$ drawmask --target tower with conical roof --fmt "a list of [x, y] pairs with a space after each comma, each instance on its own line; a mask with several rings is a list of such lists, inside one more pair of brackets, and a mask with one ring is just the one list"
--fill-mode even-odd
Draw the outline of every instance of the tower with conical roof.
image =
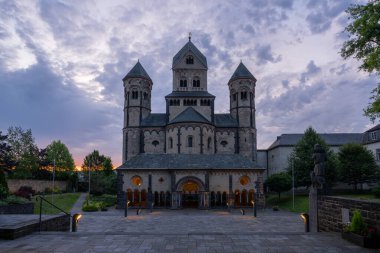
[[149, 116], [151, 109], [151, 93], [153, 82], [139, 61], [135, 65], [123, 79], [125, 101], [124, 106], [124, 116], [123, 139], [123, 162], [136, 155], [141, 152], [142, 146], [141, 139], [143, 138], [140, 127], [142, 120]]
[[231, 77], [228, 83], [230, 94], [230, 110], [231, 116], [237, 120], [239, 127], [237, 134], [237, 152], [253, 159], [251, 160], [256, 160], [257, 144], [256, 135], [255, 112], [255, 91], [256, 79], [250, 72], [242, 62], [241, 62]]

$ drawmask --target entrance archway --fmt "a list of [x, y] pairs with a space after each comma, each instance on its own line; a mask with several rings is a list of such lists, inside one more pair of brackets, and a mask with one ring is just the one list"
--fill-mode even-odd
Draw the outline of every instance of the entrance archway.
[[199, 208], [200, 192], [205, 192], [205, 188], [203, 182], [199, 179], [198, 178], [189, 176], [182, 179], [177, 183], [177, 187], [176, 188], [177, 192], [181, 192], [182, 198], [181, 196], [181, 201], [182, 207], [187, 208]]

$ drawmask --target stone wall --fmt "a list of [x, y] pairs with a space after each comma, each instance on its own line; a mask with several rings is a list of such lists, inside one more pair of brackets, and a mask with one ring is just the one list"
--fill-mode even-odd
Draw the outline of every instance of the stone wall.
[[22, 204], [13, 204], [4, 206], [0, 206], [0, 214], [33, 214], [34, 212], [34, 203], [26, 203]]
[[318, 201], [318, 223], [320, 231], [328, 231], [341, 232], [343, 227], [344, 220], [345, 218], [342, 209], [348, 209], [346, 210], [349, 214], [349, 219], [351, 222], [352, 215], [354, 210], [356, 209], [360, 211], [364, 220], [368, 226], [376, 227], [377, 231], [380, 231], [380, 203], [378, 202], [360, 200], [341, 197], [323, 196], [319, 196]]
[[[12, 179], [8, 179], [7, 181], [10, 192], [15, 193], [20, 187], [25, 186], [30, 186], [34, 190], [37, 192], [42, 192], [47, 188], [52, 188], [52, 181], [44, 180], [26, 180]], [[68, 183], [67, 181], [55, 181], [54, 185], [58, 188], [63, 191], [67, 191], [66, 190]]]

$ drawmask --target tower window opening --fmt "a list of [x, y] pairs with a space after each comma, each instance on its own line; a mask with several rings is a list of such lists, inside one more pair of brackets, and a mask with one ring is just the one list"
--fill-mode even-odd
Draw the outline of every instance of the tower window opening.
[[132, 99], [138, 99], [138, 91], [132, 91]]
[[186, 99], [188, 100], [184, 100], [184, 106], [197, 106], [197, 100], [196, 100]]
[[247, 100], [247, 92], [245, 91], [243, 92], [241, 92], [241, 100]]
[[180, 87], [187, 87], [187, 80], [185, 79], [181, 79], [180, 82]]
[[232, 95], [233, 102], [234, 101], [238, 100], [237, 99], [237, 94], [236, 93]]
[[210, 106], [210, 100], [202, 100], [200, 101], [201, 105], [202, 106]]
[[210, 149], [211, 149], [211, 144], [212, 140], [211, 137], [209, 137], [207, 143], [207, 148]]
[[228, 142], [224, 140], [222, 142], [221, 140], [221, 144], [224, 148], [228, 143]]
[[143, 96], [144, 100], [147, 100], [148, 98], [148, 93], [146, 92], [144, 92]]
[[200, 80], [197, 78], [193, 80], [193, 87], [200, 87]]
[[188, 139], [188, 147], [193, 147], [193, 136], [188, 136], [187, 141]]
[[169, 141], [169, 148], [172, 149], [173, 147], [173, 140], [170, 136]]
[[152, 145], [156, 147], [158, 144], [159, 146], [159, 141], [155, 140], [152, 142]]
[[186, 64], [194, 64], [194, 58], [190, 55], [188, 56], [187, 56], [186, 60]]

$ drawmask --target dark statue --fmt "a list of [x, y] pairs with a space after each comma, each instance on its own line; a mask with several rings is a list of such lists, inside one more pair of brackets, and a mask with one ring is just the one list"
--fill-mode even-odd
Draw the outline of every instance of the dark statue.
[[314, 161], [314, 167], [313, 171], [310, 172], [312, 187], [317, 188], [323, 189], [325, 184], [325, 170], [326, 158], [326, 154], [324, 150], [321, 145], [317, 144], [314, 147], [314, 153], [312, 157]]

